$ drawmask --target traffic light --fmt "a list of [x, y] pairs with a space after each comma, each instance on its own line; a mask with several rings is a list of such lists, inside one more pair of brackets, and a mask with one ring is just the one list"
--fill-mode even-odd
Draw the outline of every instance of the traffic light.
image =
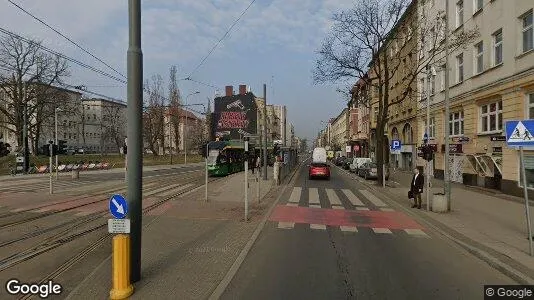
[[127, 153], [127, 145], [123, 145], [123, 154], [126, 155]]
[[59, 140], [58, 142], [57, 149], [57, 153], [60, 154], [66, 154], [67, 152], [67, 144], [66, 146], [67, 141], [65, 140]]
[[422, 147], [423, 157], [426, 161], [430, 161], [434, 159], [434, 152], [431, 146], [427, 144]]

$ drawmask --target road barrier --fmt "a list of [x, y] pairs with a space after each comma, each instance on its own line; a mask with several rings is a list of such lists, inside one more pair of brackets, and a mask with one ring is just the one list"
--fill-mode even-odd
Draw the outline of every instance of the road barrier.
[[119, 234], [113, 237], [113, 260], [112, 281], [113, 279], [112, 288], [110, 292], [110, 299], [125, 299], [133, 294], [133, 287], [130, 281], [130, 239], [129, 235], [123, 234]]
[[277, 159], [279, 163], [275, 165], [274, 177], [277, 184], [281, 184], [291, 173], [298, 163], [298, 154], [296, 149], [286, 148], [281, 148], [280, 155]]

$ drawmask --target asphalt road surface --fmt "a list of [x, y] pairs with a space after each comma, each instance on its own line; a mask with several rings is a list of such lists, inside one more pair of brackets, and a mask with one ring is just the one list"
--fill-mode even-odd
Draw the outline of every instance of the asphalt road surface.
[[294, 185], [288, 188], [270, 217], [264, 229], [221, 299], [484, 299], [483, 284], [517, 284], [510, 279], [447, 240], [426, 229], [405, 214], [392, 208], [378, 195], [370, 193], [365, 186], [348, 176], [338, 168], [332, 167], [331, 181], [319, 180], [308, 180], [305, 163]]

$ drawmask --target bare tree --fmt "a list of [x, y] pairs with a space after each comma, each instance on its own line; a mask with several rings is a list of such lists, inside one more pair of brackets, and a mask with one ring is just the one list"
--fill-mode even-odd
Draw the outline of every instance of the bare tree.
[[42, 125], [53, 117], [55, 108], [63, 105], [69, 99], [64, 91], [54, 86], [63, 84], [62, 79], [69, 76], [68, 67], [66, 60], [56, 55], [49, 54], [43, 50], [40, 42], [19, 37], [15, 35], [7, 35], [0, 39], [0, 88], [5, 96], [0, 103], [0, 113], [4, 115], [0, 122], [0, 127], [4, 128], [16, 135], [19, 151], [23, 144], [24, 107], [27, 111], [29, 136], [33, 139], [33, 152], [37, 153], [38, 143], [41, 132]]
[[[357, 79], [363, 79], [371, 85], [373, 96], [365, 98], [364, 106], [378, 105], [376, 132], [376, 158], [378, 165], [383, 165], [388, 147], [385, 143], [385, 126], [389, 119], [389, 108], [413, 97], [417, 97], [417, 80], [429, 64], [442, 59], [446, 49], [442, 41], [446, 33], [449, 37], [449, 48], [451, 52], [472, 42], [478, 35], [478, 28], [471, 31], [458, 30], [451, 32], [445, 28], [443, 20], [444, 12], [440, 12], [437, 17], [430, 17], [419, 10], [418, 1], [404, 0], [358, 0], [352, 9], [334, 14], [332, 32], [326, 37], [320, 50], [313, 76], [315, 83], [355, 81]], [[392, 99], [391, 92], [393, 86], [401, 91], [398, 96]], [[382, 168], [378, 168], [378, 183], [382, 184]]]
[[[181, 94], [177, 84], [177, 77], [176, 79], [177, 70], [176, 66], [171, 66], [170, 70], [169, 85], [169, 111], [168, 109], [169, 116], [169, 120], [171, 128], [174, 145], [173, 145], [177, 152], [179, 151], [180, 139], [180, 123], [182, 111], [181, 106]], [[170, 151], [174, 151], [172, 145]], [[168, 144], [171, 145], [171, 143]]]
[[102, 124], [103, 128], [102, 133], [102, 142], [105, 144], [110, 143], [114, 143], [118, 149], [122, 146], [124, 142], [125, 132], [125, 124], [124, 109], [121, 104], [117, 103], [109, 102], [102, 106]]
[[205, 121], [197, 119], [198, 120], [195, 120], [191, 127], [188, 125], [187, 137], [188, 139], [188, 147], [192, 150], [199, 150], [205, 141], [204, 135], [204, 131], [205, 127], [204, 128]]
[[146, 82], [145, 87], [148, 97], [145, 112], [143, 118], [145, 142], [154, 155], [159, 155], [159, 150], [164, 141], [164, 123], [165, 103], [165, 99], [163, 95], [163, 78], [159, 75], [153, 75], [151, 80]]

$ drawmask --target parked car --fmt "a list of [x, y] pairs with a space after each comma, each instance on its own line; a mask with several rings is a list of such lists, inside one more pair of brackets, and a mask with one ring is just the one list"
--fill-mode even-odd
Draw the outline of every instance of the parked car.
[[339, 156], [341, 157], [337, 157], [334, 162], [336, 166], [342, 166], [347, 158], [344, 156]]
[[[366, 179], [377, 179], [377, 164], [374, 162], [367, 162], [360, 166], [358, 170], [358, 175]], [[389, 169], [387, 166], [385, 169], [385, 179], [388, 180], [389, 178]]]
[[330, 166], [326, 163], [316, 162], [312, 162], [309, 166], [309, 178], [310, 180], [318, 177], [324, 178], [329, 180], [330, 178]]
[[358, 174], [358, 171], [363, 164], [365, 163], [369, 163], [371, 162], [371, 158], [355, 157], [352, 162], [349, 168], [351, 172]]

